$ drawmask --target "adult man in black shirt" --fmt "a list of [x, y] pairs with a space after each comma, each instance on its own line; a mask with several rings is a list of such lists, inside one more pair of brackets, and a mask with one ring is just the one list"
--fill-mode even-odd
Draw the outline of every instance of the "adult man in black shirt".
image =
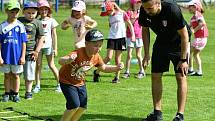
[[153, 46], [152, 59], [152, 92], [154, 111], [148, 115], [146, 119], [143, 119], [143, 121], [162, 121], [161, 103], [162, 93], [162, 78], [163, 72], [169, 71], [169, 67], [170, 61], [173, 63], [178, 87], [177, 94], [178, 104], [178, 108], [177, 113], [173, 121], [183, 121], [184, 119], [183, 115], [184, 111], [187, 93], [187, 81], [186, 76], [188, 68], [187, 57], [187, 53], [189, 50], [189, 40], [188, 33], [186, 25], [186, 21], [184, 19], [180, 9], [177, 5], [172, 2], [163, 1], [159, 0], [142, 0], [142, 6], [140, 10], [139, 23], [142, 27], [144, 46], [145, 56], [144, 54], [143, 65], [144, 67], [148, 66], [150, 58], [149, 52], [150, 38], [149, 27], [157, 36], [155, 42]]

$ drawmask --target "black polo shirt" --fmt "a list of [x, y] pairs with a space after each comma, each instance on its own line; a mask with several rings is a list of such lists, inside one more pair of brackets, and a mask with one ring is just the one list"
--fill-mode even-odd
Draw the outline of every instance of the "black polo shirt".
[[187, 23], [185, 21], [180, 9], [177, 5], [177, 4], [165, 1], [162, 1], [161, 3], [162, 9], [161, 7], [161, 11], [158, 15], [152, 16], [147, 15], [143, 7], [141, 5], [139, 19], [139, 24], [142, 26], [146, 27], [150, 27], [155, 34], [157, 35], [156, 40], [153, 46], [161, 49], [168, 48], [173, 48], [177, 50], [181, 48], [180, 47], [181, 42], [180, 37], [177, 31], [178, 30], [182, 29]]

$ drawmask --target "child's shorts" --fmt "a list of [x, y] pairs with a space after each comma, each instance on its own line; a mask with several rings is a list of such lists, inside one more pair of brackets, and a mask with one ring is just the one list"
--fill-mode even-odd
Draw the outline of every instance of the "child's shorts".
[[74, 109], [79, 107], [86, 108], [87, 108], [87, 94], [86, 85], [80, 86], [79, 87], [67, 84], [61, 83], [60, 82], [61, 89], [66, 99], [66, 106], [67, 110], [69, 110]]
[[119, 50], [124, 51], [126, 50], [126, 38], [121, 38], [117, 39], [108, 39], [107, 45], [107, 49]]
[[35, 79], [35, 73], [36, 65], [36, 61], [25, 61], [27, 62], [23, 65], [24, 69], [24, 73], [23, 71], [24, 77], [24, 79], [30, 81], [36, 80]]
[[193, 47], [198, 50], [200, 50], [204, 49], [205, 45], [206, 47], [207, 42], [207, 38], [195, 38], [192, 44], [192, 48]]
[[19, 74], [23, 72], [23, 65], [15, 65], [5, 64], [2, 66], [0, 66], [0, 71], [4, 73], [10, 73], [11, 72], [15, 74]]
[[49, 48], [42, 48], [40, 52], [42, 52], [42, 54], [47, 55], [52, 55], [53, 54], [53, 50], [50, 46]]
[[127, 46], [133, 48], [139, 48], [143, 46], [143, 42], [142, 38], [136, 38], [136, 41], [134, 42], [131, 41], [131, 38], [127, 38]]

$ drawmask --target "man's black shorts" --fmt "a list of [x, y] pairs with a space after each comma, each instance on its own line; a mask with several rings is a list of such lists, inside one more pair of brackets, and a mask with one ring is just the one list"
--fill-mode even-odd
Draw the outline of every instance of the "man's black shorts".
[[174, 52], [158, 49], [153, 49], [152, 58], [152, 67], [151, 72], [154, 73], [160, 73], [169, 71], [170, 60], [173, 63], [174, 67], [175, 74], [176, 73], [181, 73], [181, 72], [180, 68], [179, 70], [177, 70], [177, 66], [180, 60], [180, 56], [181, 52]]

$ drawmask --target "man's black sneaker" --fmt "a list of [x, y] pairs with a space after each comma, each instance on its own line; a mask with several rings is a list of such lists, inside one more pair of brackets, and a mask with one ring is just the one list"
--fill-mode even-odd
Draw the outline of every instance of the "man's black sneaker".
[[93, 75], [93, 82], [99, 82], [100, 78], [100, 74], [98, 74], [97, 75], [96, 70], [94, 70]]
[[181, 114], [182, 115], [177, 114], [173, 120], [174, 121], [184, 121], [183, 115]]
[[147, 118], [140, 120], [143, 121], [162, 121], [163, 120], [162, 116], [162, 112], [158, 113], [160, 114], [154, 114], [153, 112], [151, 113], [147, 116]]

